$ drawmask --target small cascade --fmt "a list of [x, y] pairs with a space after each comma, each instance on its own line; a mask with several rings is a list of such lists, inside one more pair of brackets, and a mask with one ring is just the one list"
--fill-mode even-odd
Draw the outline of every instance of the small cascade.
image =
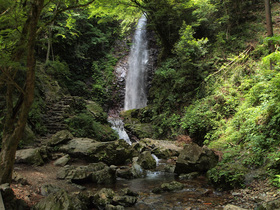
[[111, 123], [111, 127], [116, 131], [117, 131], [118, 135], [119, 135], [119, 139], [123, 139], [124, 140], [130, 145], [133, 143], [131, 142], [129, 137], [124, 128], [124, 124], [122, 120], [118, 117], [109, 117], [108, 120], [109, 123]]
[[158, 157], [154, 154], [152, 154], [152, 156], [155, 160], [156, 162], [156, 166], [158, 166], [159, 165], [159, 161]]
[[147, 20], [144, 14], [139, 20], [136, 31], [135, 30], [134, 40], [129, 57], [128, 61], [129, 65], [128, 73], [126, 78], [125, 101], [124, 109], [127, 110], [141, 108], [145, 107], [147, 104], [147, 94], [146, 96], [147, 88], [147, 79], [148, 75], [146, 65], [147, 67], [149, 54], [148, 51], [148, 42], [146, 36], [146, 24]]

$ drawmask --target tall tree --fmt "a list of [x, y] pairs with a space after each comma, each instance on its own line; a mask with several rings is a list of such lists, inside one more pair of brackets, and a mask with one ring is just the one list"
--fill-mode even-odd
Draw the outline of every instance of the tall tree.
[[60, 14], [65, 11], [88, 5], [94, 2], [94, 0], [75, 1], [69, 0], [65, 0], [62, 5], [52, 18], [42, 21], [41, 14], [44, 8], [53, 4], [57, 6], [57, 2], [51, 0], [47, 1], [43, 0], [1, 0], [0, 9], [0, 41], [1, 45], [0, 50], [0, 92], [6, 92], [6, 103], [4, 125], [2, 139], [2, 149], [0, 153], [0, 184], [11, 182], [16, 150], [19, 143], [23, 135], [27, 120], [29, 111], [33, 101], [34, 95], [35, 77], [36, 61], [34, 53], [38, 34], [44, 26], [49, 25]]
[[[270, 0], [265, 0], [265, 11], [266, 21], [267, 35], [268, 37], [272, 37], [273, 35], [273, 26], [272, 22], [271, 9]], [[273, 44], [270, 41], [269, 43], [269, 47], [272, 53], [273, 52], [275, 51]]]

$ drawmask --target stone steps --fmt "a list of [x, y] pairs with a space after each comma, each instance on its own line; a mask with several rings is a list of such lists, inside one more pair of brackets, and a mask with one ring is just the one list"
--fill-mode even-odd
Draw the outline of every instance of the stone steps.
[[65, 122], [64, 121], [67, 115], [66, 110], [70, 108], [70, 104], [72, 103], [74, 99], [72, 97], [68, 96], [64, 98], [63, 98], [59, 101], [55, 103], [53, 103], [47, 104], [46, 109], [47, 110], [43, 117], [44, 117], [45, 125], [48, 131], [48, 134], [54, 134], [59, 131], [62, 130], [67, 129], [67, 126]]

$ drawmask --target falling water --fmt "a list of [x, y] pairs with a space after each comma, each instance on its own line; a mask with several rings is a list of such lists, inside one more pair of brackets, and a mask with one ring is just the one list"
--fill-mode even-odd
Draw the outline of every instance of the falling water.
[[132, 144], [129, 137], [124, 128], [124, 124], [122, 120], [118, 117], [109, 117], [108, 120], [109, 123], [111, 123], [111, 128], [115, 130], [115, 132], [116, 130], [119, 136], [119, 139], [123, 139], [124, 140], [129, 144], [131, 145]]
[[148, 62], [148, 51], [146, 35], [146, 19], [144, 15], [140, 19], [138, 23], [136, 31], [134, 36], [134, 40], [129, 57], [128, 64], [129, 62], [129, 67], [126, 82], [125, 104], [124, 109], [127, 110], [146, 107], [147, 101], [146, 91], [147, 83], [147, 75], [146, 66]]

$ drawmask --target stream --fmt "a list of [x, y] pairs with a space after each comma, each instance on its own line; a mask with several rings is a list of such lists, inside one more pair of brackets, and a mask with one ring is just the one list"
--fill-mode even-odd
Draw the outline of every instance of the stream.
[[[117, 192], [124, 188], [128, 188], [133, 191], [138, 193], [139, 195], [137, 203], [131, 207], [124, 208], [130, 210], [167, 210], [171, 209], [178, 210], [185, 210], [190, 209], [194, 210], [207, 209], [223, 209], [223, 207], [231, 201], [230, 195], [226, 193], [221, 193], [216, 191], [207, 183], [207, 179], [203, 176], [190, 180], [182, 180], [177, 176], [173, 173], [163, 172], [161, 168], [167, 164], [165, 160], [159, 160], [159, 164], [156, 170], [151, 171], [147, 171], [146, 177], [134, 179], [127, 179], [117, 178], [116, 183], [104, 185], [91, 184], [86, 187], [90, 190], [96, 192], [102, 188], [110, 188]], [[172, 182], [173, 181], [177, 181], [184, 184], [184, 189], [171, 192], [163, 192], [159, 194], [152, 193], [152, 190], [157, 187], [164, 183]]]

